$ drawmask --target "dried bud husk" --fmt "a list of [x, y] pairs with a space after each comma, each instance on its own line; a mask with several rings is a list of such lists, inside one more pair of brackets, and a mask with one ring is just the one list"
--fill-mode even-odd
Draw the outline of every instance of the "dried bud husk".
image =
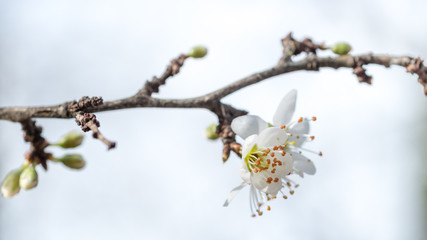
[[83, 134], [82, 134], [78, 132], [71, 132], [69, 133], [63, 137], [62, 137], [58, 143], [52, 145], [54, 145], [59, 146], [63, 148], [74, 148], [78, 146], [82, 143], [84, 137]]
[[22, 172], [19, 179], [19, 184], [21, 188], [28, 190], [36, 187], [38, 183], [38, 176], [37, 171], [36, 171], [34, 166], [32, 165], [30, 165], [22, 171]]
[[81, 155], [77, 154], [69, 154], [67, 155], [66, 155], [61, 158], [56, 159], [56, 160], [61, 162], [66, 166], [73, 169], [82, 169], [85, 165], [85, 161]]
[[190, 50], [190, 51], [188, 55], [189, 56], [193, 58], [202, 58], [206, 56], [207, 55], [207, 51], [208, 51], [206, 47], [200, 46], [196, 46], [194, 47]]
[[211, 124], [206, 128], [205, 133], [206, 137], [211, 140], [215, 140], [219, 138], [219, 136], [216, 131], [218, 124], [214, 123]]
[[10, 198], [17, 194], [20, 190], [20, 186], [19, 181], [22, 170], [20, 169], [16, 169], [18, 170], [14, 170], [8, 173], [6, 177], [2, 183], [1, 188], [1, 192], [4, 198]]
[[349, 53], [351, 51], [352, 47], [348, 43], [344, 42], [341, 42], [334, 45], [335, 46], [330, 47], [331, 51], [335, 53], [336, 54], [341, 55], [345, 55]]

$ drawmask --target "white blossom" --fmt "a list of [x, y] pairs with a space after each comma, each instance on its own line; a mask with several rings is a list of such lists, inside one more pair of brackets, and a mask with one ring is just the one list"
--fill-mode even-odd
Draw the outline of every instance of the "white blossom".
[[[288, 189], [291, 196], [294, 192], [294, 188], [299, 186], [287, 177], [294, 173], [302, 177], [306, 174], [315, 174], [316, 169], [311, 160], [301, 154], [302, 146], [306, 141], [315, 139], [308, 135], [310, 128], [309, 121], [317, 119], [300, 118], [296, 121], [292, 122], [290, 121], [295, 111], [296, 99], [297, 94], [296, 90], [292, 90], [281, 101], [273, 117], [273, 124], [268, 123], [258, 116], [252, 115], [247, 115], [236, 118], [231, 122], [231, 127], [234, 132], [245, 140], [242, 149], [242, 162], [240, 170], [240, 175], [244, 182], [232, 190], [223, 206], [227, 206], [240, 190], [246, 186], [250, 185], [250, 206], [254, 217], [255, 215], [254, 209], [260, 215], [262, 215], [261, 206], [267, 201], [275, 198], [279, 191], [286, 200], [285, 188]], [[266, 208], [270, 211], [270, 205]]]

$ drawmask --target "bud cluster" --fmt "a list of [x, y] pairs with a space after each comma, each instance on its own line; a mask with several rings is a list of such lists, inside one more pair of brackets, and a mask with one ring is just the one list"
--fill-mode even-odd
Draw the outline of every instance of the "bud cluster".
[[[21, 188], [27, 190], [37, 187], [38, 183], [38, 174], [36, 170], [36, 166], [41, 163], [41, 162], [27, 154], [26, 159], [22, 167], [11, 171], [7, 174], [1, 185], [1, 194], [6, 198], [10, 198], [19, 193]], [[48, 154], [48, 159], [54, 162], [61, 162], [65, 166], [72, 169], [82, 169], [86, 163], [82, 156], [78, 154], [67, 154], [62, 157], [58, 158], [54, 157], [52, 154]], [[83, 139], [83, 135], [77, 132], [71, 132], [60, 139], [57, 143], [49, 144], [49, 146], [57, 146], [66, 149], [78, 147], [82, 143]]]

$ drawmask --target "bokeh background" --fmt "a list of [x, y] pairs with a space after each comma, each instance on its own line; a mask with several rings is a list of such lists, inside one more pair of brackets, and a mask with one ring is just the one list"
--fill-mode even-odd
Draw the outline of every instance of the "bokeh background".
[[[228, 96], [223, 101], [270, 120], [280, 99], [292, 88], [299, 92], [296, 116], [318, 116], [312, 130], [317, 139], [306, 147], [324, 152], [324, 158], [313, 157], [318, 173], [303, 179], [294, 178], [301, 186], [289, 200], [276, 200], [271, 203], [272, 210], [257, 218], [250, 218], [248, 189], [244, 189], [228, 208], [221, 207], [230, 190], [241, 182], [238, 174], [240, 162], [234, 155], [225, 165], [221, 161], [221, 143], [204, 140], [204, 128], [217, 119], [207, 110], [151, 109], [131, 109], [97, 114], [103, 134], [119, 143], [117, 149], [108, 152], [104, 145], [88, 136], [82, 147], [71, 151], [51, 149], [57, 155], [72, 152], [82, 153], [89, 164], [82, 172], [69, 170], [60, 165], [50, 164], [49, 172], [39, 171], [39, 186], [34, 190], [22, 192], [12, 199], [0, 198], [0, 239], [217, 239], [426, 239], [426, 192], [427, 101], [415, 76], [406, 73], [404, 68], [368, 66], [368, 73], [374, 76], [372, 87], [358, 82], [350, 69], [335, 70], [323, 69], [319, 72], [296, 72], [276, 77]], [[107, 101], [134, 94], [148, 78], [161, 74], [170, 60], [199, 43], [209, 47], [209, 55], [203, 60], [188, 60], [179, 74], [162, 87], [158, 97], [181, 98], [197, 96], [219, 88], [238, 79], [276, 64], [281, 54], [280, 39], [292, 30], [297, 40], [308, 36], [319, 42], [330, 44], [344, 40], [352, 44], [354, 54], [371, 52], [427, 57], [426, 34], [425, 30], [427, 2], [422, 0], [298, 1], [279, 0], [273, 1], [140, 1], [134, 0], [116, 1], [48, 0], [28, 1], [0, 0], [0, 106], [48, 105], [76, 99], [82, 96], [101, 96]], [[0, 178], [21, 164], [28, 146], [23, 140], [19, 124], [0, 120]], [[47, 140], [54, 141], [71, 130], [78, 130], [74, 120], [38, 119]]]

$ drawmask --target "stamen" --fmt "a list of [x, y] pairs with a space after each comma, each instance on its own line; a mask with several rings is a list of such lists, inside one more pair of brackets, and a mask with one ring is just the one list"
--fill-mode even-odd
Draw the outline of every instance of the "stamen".
[[313, 116], [312, 119], [314, 121], [318, 120], [317, 119], [317, 117]]
[[298, 123], [300, 123], [304, 120], [303, 119], [301, 116], [298, 120]]
[[285, 129], [286, 127], [287, 126], [283, 125], [279, 127], [282, 129]]
[[285, 199], [289, 199], [288, 198], [286, 195], [283, 195], [284, 200]]
[[294, 193], [294, 191], [292, 190], [290, 190], [290, 194], [293, 195]]
[[270, 211], [271, 209], [271, 207], [269, 206], [267, 206], [267, 210]]

